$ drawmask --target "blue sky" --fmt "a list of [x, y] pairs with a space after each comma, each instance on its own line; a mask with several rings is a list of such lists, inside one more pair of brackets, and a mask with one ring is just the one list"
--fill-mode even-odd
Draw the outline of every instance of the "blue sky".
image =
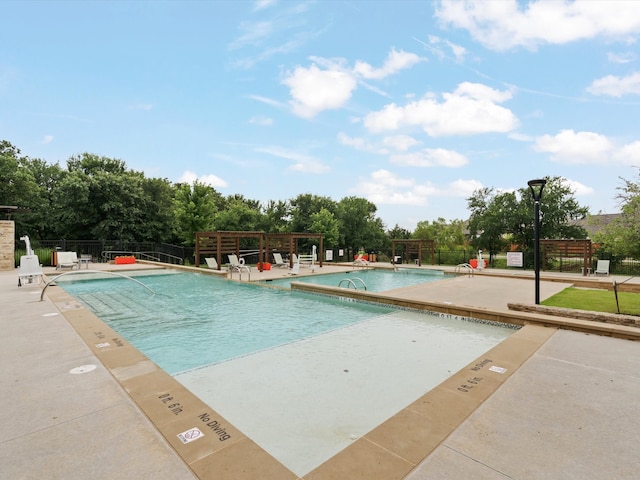
[[571, 185], [579, 202], [596, 214], [619, 211], [615, 197], [622, 178], [637, 180], [640, 163], [640, 1], [517, 2], [513, 1], [267, 1], [4, 1], [0, 3], [0, 139], [9, 140], [27, 156], [65, 165], [68, 157], [85, 152], [122, 159], [129, 168], [175, 182], [201, 180], [225, 195], [238, 194], [261, 201], [290, 199], [304, 192], [338, 199], [354, 195], [372, 200], [386, 225], [413, 229], [421, 220], [468, 218], [467, 199], [476, 188], [518, 189], [539, 176], [561, 176]]

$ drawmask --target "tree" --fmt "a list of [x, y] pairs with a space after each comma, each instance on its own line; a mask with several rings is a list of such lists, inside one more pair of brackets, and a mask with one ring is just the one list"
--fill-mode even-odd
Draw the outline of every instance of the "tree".
[[[514, 192], [499, 192], [487, 188], [476, 190], [468, 200], [469, 209], [471, 213], [469, 221], [470, 242], [475, 247], [490, 251], [490, 256], [505, 248], [509, 244], [514, 244], [525, 250], [532, 248], [534, 233], [534, 202], [528, 187], [524, 187]], [[546, 177], [547, 182], [545, 186], [540, 204], [541, 217], [540, 228], [540, 238], [554, 239], [571, 238], [586, 238], [587, 234], [585, 229], [576, 224], [577, 220], [585, 218], [588, 213], [588, 208], [579, 205], [570, 187], [562, 177]]]
[[220, 199], [220, 194], [211, 187], [196, 181], [191, 185], [183, 183], [175, 185], [174, 203], [173, 207], [176, 225], [176, 234], [185, 246], [193, 246], [195, 243], [195, 233], [199, 231], [208, 231], [214, 229], [214, 218], [216, 211], [216, 200]]
[[342, 240], [349, 251], [348, 253], [353, 254], [361, 249], [372, 250], [376, 251], [384, 245], [386, 238], [384, 231], [384, 225], [381, 220], [375, 217], [377, 207], [371, 202], [363, 198], [355, 197], [345, 197], [338, 204], [338, 215], [341, 225]]
[[311, 215], [311, 221], [310, 228], [312, 232], [323, 234], [323, 243], [326, 248], [333, 248], [337, 247], [340, 236], [340, 228], [339, 230], [340, 222], [335, 217], [335, 215], [324, 208], [321, 208], [321, 210]]
[[451, 250], [464, 245], [465, 238], [463, 228], [463, 222], [460, 220], [454, 220], [449, 223], [443, 218], [439, 218], [431, 223], [428, 221], [419, 221], [417, 227], [413, 234], [414, 239], [434, 240], [436, 248], [443, 248]]
[[595, 238], [596, 242], [601, 243], [601, 249], [608, 252], [617, 257], [632, 257], [636, 258], [640, 257], [640, 182], [635, 182], [620, 178], [625, 183], [618, 190], [616, 198], [619, 202], [621, 210], [620, 215], [603, 228], [600, 232], [596, 233]]

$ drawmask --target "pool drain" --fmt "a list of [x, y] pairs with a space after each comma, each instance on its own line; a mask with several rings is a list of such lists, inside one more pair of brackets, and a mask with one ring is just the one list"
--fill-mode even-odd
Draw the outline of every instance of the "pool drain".
[[84, 365], [71, 369], [69, 373], [74, 374], [81, 374], [90, 372], [96, 369], [96, 365], [88, 364], [90, 365]]

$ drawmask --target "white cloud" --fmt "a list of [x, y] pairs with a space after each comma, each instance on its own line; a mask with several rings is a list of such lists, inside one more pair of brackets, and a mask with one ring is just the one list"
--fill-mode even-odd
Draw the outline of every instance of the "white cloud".
[[388, 136], [383, 138], [383, 144], [391, 147], [395, 150], [401, 152], [406, 151], [415, 146], [420, 144], [421, 142], [412, 137], [408, 135], [395, 135], [393, 136]]
[[338, 132], [337, 138], [340, 144], [344, 145], [349, 146], [357, 150], [366, 152], [370, 153], [381, 154], [381, 155], [389, 153], [388, 149], [380, 147], [362, 137], [351, 137], [347, 135], [342, 132]]
[[277, 146], [260, 147], [256, 149], [257, 152], [264, 153], [291, 161], [294, 163], [287, 168], [290, 170], [304, 173], [321, 174], [330, 171], [330, 167], [326, 165], [321, 161], [309, 155], [287, 149]]
[[343, 71], [337, 70], [320, 70], [315, 64], [308, 68], [297, 67], [293, 72], [289, 72], [282, 82], [290, 88], [290, 93], [293, 98], [291, 105], [295, 115], [305, 118], [311, 118], [323, 110], [340, 108], [348, 101], [357, 84], [353, 76]]
[[591, 132], [576, 132], [570, 129], [561, 131], [555, 135], [545, 135], [537, 138], [534, 144], [534, 149], [541, 152], [549, 153], [551, 159], [559, 163], [578, 165], [609, 165], [614, 164], [636, 166], [640, 166], [640, 140], [626, 145], [619, 146], [603, 135]]
[[629, 37], [637, 36], [640, 29], [640, 12], [635, 1], [621, 0], [597, 1], [593, 0], [559, 1], [536, 0], [523, 4], [515, 0], [488, 1], [484, 0], [443, 0], [437, 7], [435, 15], [444, 25], [449, 24], [469, 31], [472, 37], [490, 49], [501, 51], [516, 47], [523, 47], [533, 49], [545, 44], [562, 44], [601, 36], [609, 38], [625, 40]]
[[249, 121], [250, 124], [253, 124], [263, 126], [270, 126], [274, 123], [272, 118], [266, 117], [261, 115], [257, 115], [252, 117]]
[[468, 164], [468, 159], [463, 155], [454, 151], [440, 148], [436, 149], [427, 149], [417, 152], [402, 154], [391, 155], [391, 162], [400, 165], [422, 167], [433, 167], [440, 166], [444, 167], [457, 168]]
[[614, 152], [614, 159], [618, 162], [625, 165], [640, 166], [640, 141], [637, 141], [630, 144], [625, 145]]
[[365, 126], [372, 132], [379, 132], [399, 129], [404, 127], [419, 126], [429, 135], [433, 137], [456, 135], [466, 135], [493, 132], [508, 132], [517, 127], [518, 121], [514, 114], [508, 109], [495, 104], [509, 100], [513, 94], [509, 91], [499, 91], [481, 84], [465, 82], [460, 84], [454, 92], [442, 94], [444, 101], [439, 104], [432, 94], [426, 95], [423, 99], [409, 103], [405, 106], [399, 106], [394, 103], [385, 106], [382, 110], [368, 114], [364, 120]]
[[594, 189], [583, 184], [577, 181], [572, 180], [564, 178], [563, 183], [569, 187], [573, 191], [575, 195], [579, 196], [583, 196], [590, 195], [594, 193]]
[[620, 97], [626, 94], [640, 94], [640, 72], [636, 72], [625, 77], [620, 77], [609, 75], [594, 81], [587, 89], [588, 92], [594, 95], [604, 95], [616, 97]]
[[208, 185], [215, 188], [223, 188], [228, 186], [228, 183], [226, 181], [215, 175], [211, 174], [199, 176], [194, 172], [186, 170], [181, 176], [178, 180], [178, 183], [186, 183], [192, 185], [196, 181], [203, 184]]
[[350, 69], [344, 58], [330, 59], [319, 57], [310, 57], [313, 63], [310, 67], [297, 67], [292, 71], [286, 71], [282, 83], [289, 88], [292, 99], [290, 103], [294, 114], [304, 118], [311, 118], [322, 111], [341, 108], [349, 100], [359, 84], [368, 89], [382, 96], [388, 96], [384, 91], [363, 81], [363, 79], [372, 80], [379, 80], [403, 70], [425, 60], [415, 54], [392, 49], [381, 68], [375, 68], [365, 62], [357, 61], [354, 67]]
[[409, 68], [421, 62], [426, 60], [413, 53], [392, 49], [382, 67], [377, 69], [365, 62], [357, 61], [353, 69], [353, 73], [366, 79], [381, 79], [396, 73], [401, 70]]
[[48, 144], [50, 143], [54, 140], [54, 136], [52, 135], [45, 135], [42, 140], [43, 145], [44, 144]]
[[253, 12], [263, 10], [271, 6], [276, 4], [278, 2], [275, 0], [258, 0], [254, 3]]
[[447, 185], [437, 186], [430, 182], [418, 183], [412, 178], [402, 178], [384, 168], [373, 172], [366, 178], [361, 178], [354, 188], [354, 192], [363, 196], [373, 203], [381, 205], [399, 205], [422, 206], [428, 205], [430, 198], [439, 197], [453, 197], [468, 198], [474, 190], [482, 187], [481, 183], [475, 180], [457, 180]]
[[551, 159], [562, 163], [577, 164], [605, 164], [609, 158], [613, 148], [612, 144], [606, 136], [591, 132], [576, 132], [573, 130], [569, 129], [562, 131], [556, 135], [545, 135], [537, 138], [534, 145], [535, 150], [551, 154]]
[[637, 56], [634, 52], [630, 52], [618, 53], [609, 52], [607, 55], [607, 59], [612, 63], [619, 64], [625, 64], [630, 63], [636, 60]]

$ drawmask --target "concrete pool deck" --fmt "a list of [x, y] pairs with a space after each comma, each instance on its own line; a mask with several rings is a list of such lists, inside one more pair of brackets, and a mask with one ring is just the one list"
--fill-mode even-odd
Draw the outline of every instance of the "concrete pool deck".
[[[307, 475], [304, 479], [477, 478], [636, 478], [640, 464], [635, 451], [640, 419], [634, 412], [640, 390], [640, 343], [623, 338], [638, 338], [638, 329], [610, 326], [605, 336], [548, 327], [546, 317], [513, 313], [532, 322]], [[297, 477], [209, 408], [178, 387], [171, 377], [153, 368], [151, 363], [57, 287], [48, 287], [44, 302], [39, 301], [41, 290], [36, 284], [17, 288], [17, 272], [0, 272], [0, 301], [5, 345], [0, 354], [3, 370], [0, 380], [6, 403], [0, 413], [0, 472], [3, 478], [154, 478], [162, 475], [172, 478], [284, 479]], [[507, 302], [533, 303], [532, 275], [487, 271], [472, 277], [460, 276], [446, 286], [436, 283], [394, 291], [396, 298], [438, 301], [445, 305], [470, 305], [508, 315]], [[585, 279], [576, 275], [542, 275], [541, 298], [576, 281]], [[179, 433], [186, 437], [197, 420], [206, 436], [188, 444], [176, 439]], [[232, 438], [224, 445], [213, 432], [214, 421]], [[259, 275], [282, 275], [287, 273], [273, 270]], [[191, 417], [175, 414], [179, 407]]]

